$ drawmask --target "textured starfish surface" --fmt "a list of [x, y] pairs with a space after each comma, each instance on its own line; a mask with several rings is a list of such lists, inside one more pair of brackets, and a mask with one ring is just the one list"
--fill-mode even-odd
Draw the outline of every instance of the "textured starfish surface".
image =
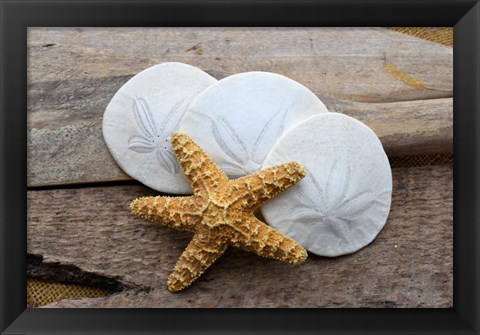
[[217, 259], [223, 254], [229, 245], [253, 252], [261, 256], [280, 260], [295, 264], [302, 263], [307, 257], [307, 251], [292, 239], [275, 230], [255, 217], [253, 212], [266, 201], [295, 184], [305, 176], [304, 168], [298, 163], [293, 162], [266, 169], [254, 174], [231, 181], [203, 150], [188, 135], [177, 132], [172, 135], [172, 145], [184, 173], [191, 184], [194, 194], [186, 197], [166, 197], [162, 196], [138, 198], [131, 203], [131, 209], [134, 214], [152, 221], [156, 221], [173, 228], [195, 232], [193, 239], [182, 254], [168, 280], [168, 289], [173, 292], [179, 291], [187, 287], [194, 281]]

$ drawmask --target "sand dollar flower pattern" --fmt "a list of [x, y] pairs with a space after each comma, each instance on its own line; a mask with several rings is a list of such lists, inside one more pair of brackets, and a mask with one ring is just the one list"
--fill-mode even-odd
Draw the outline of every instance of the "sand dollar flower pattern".
[[177, 174], [180, 170], [177, 160], [172, 150], [171, 144], [169, 140], [170, 135], [178, 129], [180, 120], [183, 115], [179, 110], [185, 110], [184, 102], [185, 98], [176, 103], [163, 121], [158, 130], [148, 104], [146, 100], [142, 98], [135, 98], [132, 109], [139, 130], [142, 135], [134, 135], [129, 138], [128, 144], [128, 148], [138, 153], [148, 153], [155, 152], [159, 163], [160, 167], [171, 174]]
[[105, 142], [114, 160], [123, 171], [132, 178], [157, 191], [174, 194], [190, 194], [192, 190], [178, 164], [171, 145], [171, 134], [177, 130], [180, 122], [187, 110], [189, 104], [211, 85], [218, 81], [205, 72], [191, 65], [175, 62], [166, 62], [147, 68], [127, 80], [114, 95], [106, 107], [102, 123], [102, 131]]
[[284, 123], [287, 110], [288, 109], [284, 108], [279, 110], [269, 117], [262, 127], [260, 133], [256, 134], [254, 143], [249, 147], [245, 144], [237, 133], [234, 127], [223, 117], [216, 115], [204, 115], [211, 120], [211, 129], [213, 137], [225, 155], [229, 157], [231, 161], [222, 162], [218, 164], [227, 174], [233, 177], [238, 177], [260, 170], [264, 158], [268, 152], [265, 152], [265, 148], [270, 148], [282, 133], [284, 128]]
[[[294, 189], [299, 205], [292, 207], [293, 215], [297, 221], [307, 224], [316, 224], [320, 222], [325, 222], [328, 227], [331, 234], [349, 243], [351, 237], [348, 231], [352, 229], [356, 219], [373, 206], [383, 199], [382, 194], [376, 194], [371, 190], [368, 189], [352, 193], [349, 189], [351, 182], [351, 166], [344, 164], [340, 164], [338, 160], [335, 161], [330, 170], [325, 187], [322, 188], [311, 172], [306, 168], [307, 174], [306, 178], [313, 187], [315, 197], [308, 195], [302, 191], [300, 187]], [[388, 193], [387, 189], [386, 191], [380, 193]]]
[[200, 94], [189, 106], [187, 111], [182, 119], [179, 130], [191, 135], [198, 143], [202, 145], [227, 175], [233, 178], [244, 176], [259, 171], [266, 157], [277, 140], [286, 132], [300, 122], [316, 114], [328, 112], [324, 104], [307, 88], [299, 83], [278, 74], [254, 71], [231, 75], [218, 81]]
[[378, 138], [366, 125], [350, 117], [336, 113], [323, 113], [306, 120], [281, 137], [265, 160], [263, 168], [286, 161], [295, 160], [303, 164], [306, 171], [305, 179], [289, 191], [261, 207], [262, 212], [267, 222], [280, 231], [295, 239], [308, 250], [318, 255], [333, 257], [354, 252], [367, 245], [372, 241], [386, 223], [391, 203], [392, 179], [388, 158], [385, 153]]

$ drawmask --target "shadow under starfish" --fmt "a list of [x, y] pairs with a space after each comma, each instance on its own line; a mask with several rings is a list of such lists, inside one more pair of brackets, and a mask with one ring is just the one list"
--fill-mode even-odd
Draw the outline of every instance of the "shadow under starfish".
[[182, 254], [168, 280], [168, 289], [174, 293], [187, 287], [223, 254], [229, 245], [253, 252], [260, 256], [276, 259], [294, 264], [301, 264], [307, 257], [307, 251], [293, 240], [257, 219], [254, 215], [255, 210], [268, 200], [297, 183], [305, 176], [305, 171], [299, 163], [293, 162], [266, 169], [238, 179], [230, 180], [205, 152], [186, 134], [175, 132], [172, 137], [172, 145], [182, 169], [191, 184], [194, 194], [186, 197], [144, 197], [134, 200], [130, 205], [133, 213], [148, 220], [160, 222], [165, 225], [176, 229], [194, 232], [193, 239]]

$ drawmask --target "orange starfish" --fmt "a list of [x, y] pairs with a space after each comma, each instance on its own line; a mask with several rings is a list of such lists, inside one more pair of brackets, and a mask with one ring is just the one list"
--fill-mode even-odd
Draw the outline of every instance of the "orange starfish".
[[296, 242], [257, 219], [253, 212], [266, 201], [292, 186], [305, 176], [304, 168], [298, 163], [293, 162], [266, 169], [254, 174], [230, 181], [225, 174], [193, 140], [185, 134], [177, 132], [172, 135], [172, 145], [181, 166], [192, 187], [194, 195], [185, 197], [144, 197], [134, 200], [130, 205], [133, 213], [146, 219], [160, 222], [170, 227], [194, 232], [193, 239], [182, 254], [168, 280], [168, 289], [173, 292], [179, 291], [187, 287], [194, 281], [217, 259], [223, 254], [229, 245], [253, 252], [261, 256], [280, 260], [295, 264], [303, 263], [307, 256], [307, 251]]

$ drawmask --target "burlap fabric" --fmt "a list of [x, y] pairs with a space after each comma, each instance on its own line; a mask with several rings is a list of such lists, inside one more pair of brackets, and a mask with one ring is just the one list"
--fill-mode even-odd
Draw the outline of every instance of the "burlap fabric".
[[448, 46], [453, 47], [453, 28], [449, 27], [394, 27], [389, 29], [410, 35], [442, 44]]
[[[43, 306], [65, 298], [71, 298], [94, 297], [106, 296], [113, 293], [100, 288], [71, 284], [47, 282], [32, 278], [28, 278], [27, 283], [27, 307]], [[439, 43], [448, 46], [453, 47], [453, 28], [449, 27], [394, 27], [389, 29], [402, 33]], [[390, 157], [390, 161], [392, 168], [399, 167], [409, 167], [430, 165], [453, 164], [453, 153], [443, 154], [399, 157]]]
[[27, 283], [27, 303], [28, 307], [34, 307], [46, 305], [60, 300], [66, 298], [100, 297], [109, 295], [112, 292], [99, 288], [73, 284], [67, 284], [47, 282], [32, 278], [28, 278]]

